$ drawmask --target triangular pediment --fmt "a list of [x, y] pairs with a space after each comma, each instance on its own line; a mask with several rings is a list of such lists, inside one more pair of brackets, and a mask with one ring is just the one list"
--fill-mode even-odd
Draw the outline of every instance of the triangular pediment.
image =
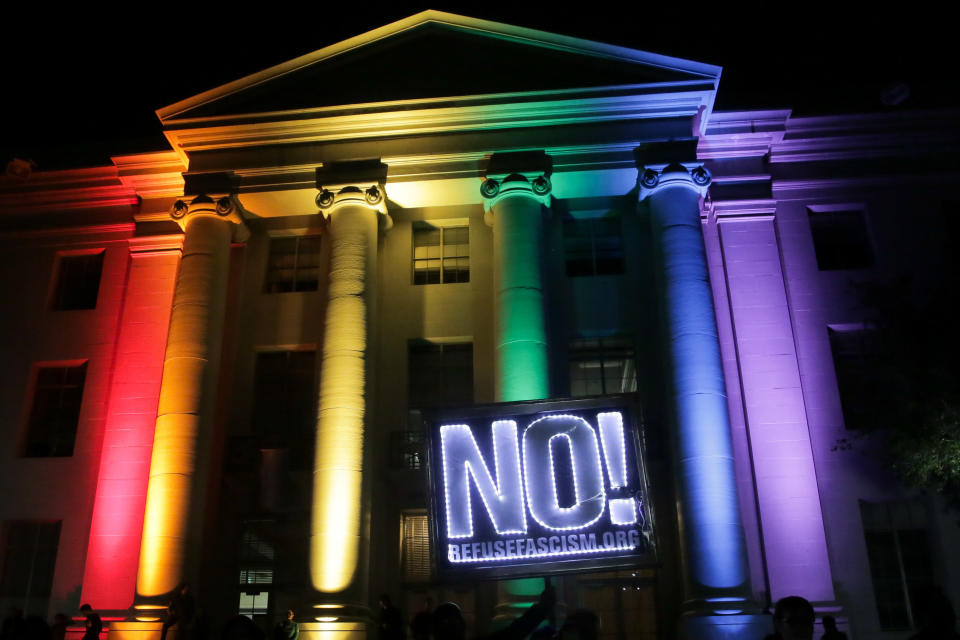
[[301, 111], [339, 106], [400, 101], [417, 101], [451, 97], [544, 92], [594, 87], [662, 85], [666, 92], [671, 86], [708, 85], [716, 83], [721, 69], [710, 65], [434, 11], [427, 11], [255, 74], [157, 111], [164, 122], [186, 118], [213, 118], [251, 114]]

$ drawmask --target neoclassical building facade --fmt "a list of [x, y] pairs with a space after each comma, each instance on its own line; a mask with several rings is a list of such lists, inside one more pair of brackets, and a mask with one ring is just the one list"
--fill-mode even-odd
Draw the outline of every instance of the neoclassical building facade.
[[0, 183], [0, 266], [6, 291], [0, 421], [6, 443], [0, 468], [0, 604], [47, 618], [87, 602], [103, 614], [112, 640], [157, 638], [171, 595], [188, 582], [210, 630], [239, 612], [267, 628], [291, 607], [308, 639], [374, 635], [377, 597], [386, 592], [412, 616], [425, 599], [458, 601], [474, 634], [489, 632], [540, 589], [528, 581], [440, 582], [433, 571], [422, 411], [440, 407], [631, 393], [641, 407], [658, 551], [656, 566], [565, 574], [554, 579], [566, 608], [589, 607], [601, 614], [603, 638], [760, 638], [770, 631], [769, 604], [787, 595], [802, 595], [856, 638], [905, 638], [917, 624], [916, 588], [935, 585], [960, 606], [959, 527], [937, 498], [900, 488], [870, 446], [838, 447], [857, 430], [858, 379], [871, 329], [855, 289], [907, 265], [923, 278], [948, 265], [956, 216], [958, 111], [796, 118], [788, 111], [714, 112], [718, 67], [430, 10], [158, 110], [171, 151], [114, 157], [112, 166], [7, 176]]

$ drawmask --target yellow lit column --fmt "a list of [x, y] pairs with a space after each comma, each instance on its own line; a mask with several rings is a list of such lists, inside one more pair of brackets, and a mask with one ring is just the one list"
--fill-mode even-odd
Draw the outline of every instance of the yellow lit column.
[[347, 603], [345, 591], [355, 582], [361, 547], [364, 432], [370, 364], [369, 334], [372, 326], [372, 307], [375, 297], [378, 227], [389, 228], [391, 221], [387, 214], [382, 186], [378, 183], [341, 186], [326, 186], [317, 197], [317, 204], [328, 220], [327, 234], [331, 247], [325, 326], [320, 366], [320, 378], [313, 478], [313, 498], [310, 539], [310, 572], [313, 588], [327, 595], [318, 619], [339, 620], [338, 631], [342, 631], [343, 622], [358, 618], [344, 607], [349, 604], [365, 605], [360, 596]]
[[185, 578], [185, 567], [195, 564], [190, 554], [196, 552], [203, 488], [198, 475], [198, 453], [212, 426], [225, 306], [231, 241], [245, 241], [247, 233], [236, 202], [231, 197], [213, 198], [201, 194], [188, 203], [177, 201], [171, 214], [184, 230], [183, 251], [176, 282], [165, 355], [150, 468], [138, 572], [136, 608], [140, 619], [150, 619], [149, 609], [163, 609], [170, 595]]
[[[493, 227], [494, 243], [495, 365], [495, 398], [499, 402], [545, 399], [550, 395], [548, 353], [542, 268], [543, 209], [550, 204], [549, 157], [541, 153], [520, 153], [516, 154], [495, 154], [491, 160], [486, 179], [480, 187], [486, 210], [485, 221]], [[499, 581], [494, 626], [503, 626], [513, 619], [537, 597], [544, 585], [540, 578]], [[508, 173], [503, 168], [527, 170]]]

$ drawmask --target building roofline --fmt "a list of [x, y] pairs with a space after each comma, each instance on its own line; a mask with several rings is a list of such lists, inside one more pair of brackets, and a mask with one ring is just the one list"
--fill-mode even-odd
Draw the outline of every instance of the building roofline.
[[298, 57], [158, 109], [156, 113], [161, 121], [165, 122], [187, 111], [331, 58], [429, 23], [441, 24], [456, 29], [474, 31], [531, 45], [556, 49], [598, 57], [614, 59], [683, 72], [711, 80], [716, 85], [722, 71], [721, 67], [613, 45], [439, 11], [427, 10]]

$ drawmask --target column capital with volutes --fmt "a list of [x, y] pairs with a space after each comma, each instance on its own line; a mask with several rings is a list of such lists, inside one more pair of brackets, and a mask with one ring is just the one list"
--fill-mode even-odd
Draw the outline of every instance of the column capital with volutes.
[[529, 198], [544, 206], [549, 206], [551, 201], [552, 185], [550, 178], [552, 171], [552, 158], [543, 151], [495, 153], [489, 161], [480, 190], [485, 212], [485, 220], [488, 225], [493, 226], [493, 215], [498, 204], [504, 200], [517, 197]]
[[705, 197], [712, 182], [712, 175], [702, 163], [696, 162], [686, 163], [672, 162], [668, 164], [651, 164], [638, 167], [638, 200], [642, 201], [658, 192], [669, 188], [678, 187], [686, 188], [695, 192], [701, 197]]
[[368, 211], [377, 215], [381, 230], [385, 231], [392, 228], [393, 222], [387, 208], [385, 187], [381, 184], [375, 183], [356, 183], [352, 184], [341, 184], [327, 185], [320, 187], [315, 201], [320, 212], [328, 220], [334, 212], [345, 207], [353, 207]]
[[189, 221], [198, 217], [209, 217], [219, 219], [232, 224], [233, 229], [233, 242], [245, 242], [249, 237], [249, 230], [245, 224], [242, 213], [242, 207], [236, 196], [232, 194], [211, 194], [201, 193], [188, 199], [178, 199], [172, 206], [170, 210], [170, 217], [186, 232]]
[[387, 178], [388, 167], [377, 158], [361, 160], [333, 161], [316, 168], [316, 187], [318, 191], [315, 201], [321, 215], [328, 219], [337, 211], [348, 207], [356, 211], [368, 211], [377, 214], [380, 230], [389, 230], [392, 226], [393, 222], [388, 212], [385, 186]]

